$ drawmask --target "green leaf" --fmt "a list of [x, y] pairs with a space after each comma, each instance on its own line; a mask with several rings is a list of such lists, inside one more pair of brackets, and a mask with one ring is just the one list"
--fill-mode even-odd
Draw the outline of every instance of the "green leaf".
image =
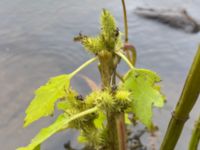
[[38, 144], [39, 145], [43, 142], [48, 138], [60, 130], [65, 126], [66, 126], [67, 123], [69, 123], [69, 117], [65, 114], [61, 114], [54, 123], [47, 127], [48, 128], [44, 128], [34, 137], [36, 138], [33, 138], [31, 142], [28, 146], [19, 148], [16, 150], [36, 150], [38, 148]]
[[162, 107], [164, 103], [164, 96], [160, 93], [160, 89], [158, 87], [155, 83], [160, 81], [160, 78], [156, 73], [149, 70], [143, 69], [132, 69], [132, 70], [128, 72], [126, 76], [125, 75], [124, 83], [122, 83], [122, 87], [131, 92], [130, 99], [131, 97], [132, 103], [132, 111], [135, 115], [137, 119], [143, 123], [149, 129], [153, 128], [152, 119], [152, 106]]
[[104, 113], [103, 112], [99, 112], [98, 115], [98, 117], [94, 120], [94, 124], [97, 129], [103, 129], [104, 122], [106, 119], [106, 117]]
[[65, 91], [69, 88], [70, 83], [71, 75], [60, 75], [50, 79], [46, 84], [37, 89], [35, 93], [35, 97], [32, 101], [28, 107], [26, 111], [26, 117], [24, 121], [24, 126], [27, 126], [33, 122], [43, 117], [51, 115], [54, 113], [54, 105], [56, 101], [60, 98], [64, 97], [66, 93]]
[[129, 118], [128, 113], [125, 113], [125, 124], [130, 125], [132, 124], [131, 120]]
[[38, 146], [33, 149], [35, 150], [40, 150], [41, 146], [40, 143]]
[[70, 105], [68, 101], [66, 100], [62, 101], [61, 101], [57, 103], [57, 106], [58, 110], [62, 110], [65, 111], [70, 108]]
[[43, 142], [51, 136], [61, 130], [68, 128], [70, 122], [71, 122], [86, 115], [93, 113], [97, 111], [98, 111], [98, 107], [94, 107], [89, 109], [88, 109], [82, 112], [69, 117], [66, 113], [59, 116], [55, 122], [48, 127], [43, 129], [34, 137], [29, 145], [25, 147], [18, 148], [17, 150], [34, 150], [37, 146]]

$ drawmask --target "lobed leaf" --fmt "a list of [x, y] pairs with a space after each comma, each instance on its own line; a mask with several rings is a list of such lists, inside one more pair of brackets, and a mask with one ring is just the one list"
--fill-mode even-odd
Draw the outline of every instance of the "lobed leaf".
[[25, 147], [18, 148], [17, 150], [34, 150], [39, 145], [51, 136], [61, 130], [63, 130], [69, 127], [69, 123], [70, 123], [75, 120], [80, 118], [89, 114], [91, 114], [97, 111], [98, 111], [98, 109], [97, 107], [93, 107], [93, 108], [88, 109], [84, 111], [69, 117], [70, 116], [65, 113], [60, 115], [59, 116], [55, 122], [46, 128], [43, 129], [34, 137], [29, 145]]
[[162, 107], [164, 103], [164, 96], [160, 93], [160, 89], [158, 87], [155, 83], [160, 81], [160, 78], [156, 73], [149, 70], [143, 69], [131, 69], [133, 70], [129, 71], [127, 75], [125, 76], [124, 83], [122, 83], [122, 87], [131, 92], [130, 99], [131, 97], [132, 103], [132, 107], [131, 111], [135, 114], [136, 118], [144, 124], [149, 129], [153, 128], [152, 119], [152, 106]]
[[38, 146], [48, 138], [59, 131], [60, 130], [65, 126], [66, 126], [67, 122], [68, 124], [70, 120], [71, 121], [69, 117], [65, 114], [61, 114], [53, 124], [52, 124], [46, 128], [44, 128], [34, 137], [29, 145], [25, 147], [18, 148], [17, 150], [35, 150], [40, 147]]
[[60, 75], [50, 79], [47, 83], [36, 90], [34, 99], [32, 101], [26, 110], [26, 116], [24, 122], [24, 126], [27, 126], [33, 122], [43, 117], [51, 115], [54, 113], [54, 105], [56, 101], [60, 98], [64, 97], [66, 93], [65, 90], [67, 90], [69, 86], [71, 77], [70, 75]]

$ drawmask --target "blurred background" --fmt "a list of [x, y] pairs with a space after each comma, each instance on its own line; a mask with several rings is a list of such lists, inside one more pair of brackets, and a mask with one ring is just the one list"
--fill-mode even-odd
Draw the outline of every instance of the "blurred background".
[[[99, 18], [102, 8], [108, 8], [116, 18], [120, 31], [123, 31], [123, 17], [121, 4], [121, 0], [81, 0], [77, 1], [73, 0], [42, 0], [38, 1], [30, 0], [14, 0], [10, 1], [6, 0], [0, 0], [0, 100], [0, 148], [6, 150], [13, 150], [20, 146], [27, 145], [40, 128], [48, 126], [55, 118], [45, 118], [23, 129], [23, 120], [25, 116], [24, 112], [34, 95], [34, 90], [47, 81], [49, 77], [55, 76], [64, 73], [69, 73], [92, 56], [89, 53], [85, 52], [80, 44], [73, 42], [73, 37], [80, 32], [90, 35], [96, 35], [99, 31]], [[200, 1], [196, 0], [170, 0], [166, 1], [162, 0], [126, 0], [128, 17], [130, 42], [134, 44], [138, 52], [137, 66], [154, 70], [160, 75], [162, 79], [161, 86], [167, 98], [167, 102], [163, 110], [155, 109], [154, 121], [160, 128], [159, 143], [162, 139], [166, 129], [173, 110], [180, 95], [187, 74], [200, 41], [200, 33], [193, 34], [172, 28], [154, 21], [141, 18], [134, 14], [134, 9], [137, 7], [185, 9], [196, 19], [200, 21]], [[76, 134], [73, 130], [57, 134], [45, 142], [42, 146], [42, 150], [64, 150], [63, 144], [70, 139], [73, 140], [72, 145], [76, 146]], [[175, 150], [186, 150], [194, 122], [200, 114], [199, 108], [200, 104], [200, 99], [191, 114], [190, 119], [186, 124], [180, 140]], [[99, 74], [94, 63], [80, 73], [85, 75], [100, 84]], [[86, 84], [80, 76], [76, 76], [72, 82], [73, 87], [83, 94], [87, 94], [90, 88], [85, 88]], [[127, 66], [123, 63], [120, 67], [122, 73], [126, 72]]]

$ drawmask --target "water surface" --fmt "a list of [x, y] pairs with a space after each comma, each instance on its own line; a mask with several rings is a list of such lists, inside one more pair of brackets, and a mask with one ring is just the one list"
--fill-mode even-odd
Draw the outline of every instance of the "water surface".
[[[0, 99], [0, 147], [6, 150], [12, 150], [19, 146], [26, 145], [39, 129], [48, 125], [54, 119], [42, 119], [24, 130], [22, 127], [25, 109], [33, 96], [33, 91], [38, 87], [46, 82], [48, 78], [63, 73], [69, 73], [92, 56], [85, 52], [79, 44], [73, 42], [73, 37], [81, 31], [86, 34], [95, 35], [99, 30], [99, 23], [98, 19], [102, 8], [110, 9], [116, 18], [120, 29], [123, 30], [122, 13], [120, 1], [112, 0], [108, 1], [104, 0], [83, 0], [79, 1], [69, 0], [62, 0], [58, 1], [52, 0], [42, 0], [38, 1], [30, 0], [15, 0], [11, 1], [5, 0], [1, 0], [0, 5]], [[170, 119], [171, 113], [176, 104], [189, 68], [196, 51], [200, 38], [200, 34], [189, 34], [152, 21], [137, 17], [132, 11], [138, 6], [148, 7], [171, 8], [177, 9], [186, 8], [192, 16], [200, 20], [200, 11], [198, 7], [200, 4], [197, 0], [191, 1], [172, 0], [168, 1], [152, 0], [133, 0], [127, 0], [127, 6], [129, 21], [130, 41], [137, 47], [138, 55], [137, 66], [152, 69], [160, 74], [163, 80], [161, 84], [168, 100], [164, 109], [160, 110], [155, 110], [156, 114], [154, 118], [155, 123], [159, 125], [161, 131], [160, 136], [162, 137], [166, 129], [168, 120]], [[74, 131], [58, 134], [49, 139], [43, 146], [43, 150], [63, 150], [63, 143], [70, 139], [75, 139]], [[200, 113], [198, 109], [200, 103], [198, 102], [190, 117], [191, 118], [186, 125], [179, 143], [176, 150], [186, 150], [188, 141], [194, 121]], [[80, 73], [88, 76], [98, 82], [98, 71], [95, 63]], [[85, 84], [78, 75], [73, 81], [73, 87], [75, 87], [82, 93], [86, 93], [90, 90], [84, 88]], [[124, 63], [121, 67], [123, 73], [126, 71], [127, 67]]]

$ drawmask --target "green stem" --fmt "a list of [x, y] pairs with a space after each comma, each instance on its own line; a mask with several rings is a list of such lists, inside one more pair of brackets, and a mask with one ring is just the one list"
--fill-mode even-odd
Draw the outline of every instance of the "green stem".
[[200, 90], [200, 45], [195, 56], [193, 63], [191, 67], [184, 86], [183, 90], [178, 103], [177, 102], [176, 108], [172, 115], [172, 117], [169, 123], [168, 128], [165, 135], [163, 142], [162, 142], [160, 150], [173, 150], [175, 147], [178, 140], [180, 136], [185, 123], [189, 117], [189, 114], [192, 109], [194, 105], [197, 100]]
[[[124, 117], [124, 113], [121, 113], [119, 116], [119, 118], [117, 122], [118, 132], [118, 133], [119, 149], [122, 150], [126, 150], [127, 148], [127, 143], [126, 145], [127, 141], [126, 136], [125, 124]], [[125, 33], [124, 46], [127, 42], [128, 44], [128, 25], [127, 14], [125, 0], [121, 0], [123, 9], [124, 21], [124, 29]], [[127, 48], [126, 50], [124, 47], [124, 49], [126, 52], [128, 59], [128, 60], [132, 61], [131, 60], [130, 54]]]
[[[94, 107], [90, 109], [86, 110], [82, 112], [72, 116], [69, 120], [67, 120], [66, 124], [68, 125], [71, 121], [75, 120], [86, 115], [96, 112], [98, 109], [97, 105], [96, 107]], [[64, 129], [66, 128], [65, 126]]]
[[123, 76], [122, 76], [117, 72], [116, 71], [116, 75], [123, 83], [124, 81]]
[[118, 134], [116, 133], [118, 133], [117, 130], [117, 124], [116, 120], [117, 118], [117, 114], [114, 112], [112, 112], [108, 111], [107, 114], [107, 123], [108, 133], [107, 150], [118, 150], [119, 148]]
[[[118, 138], [119, 142], [120, 150], [126, 150], [127, 148], [126, 141], [127, 143], [126, 138], [125, 130], [126, 132], [125, 128], [124, 113], [122, 113], [119, 115], [120, 117], [117, 124], [118, 128], [118, 136], [119, 140]], [[135, 69], [133, 65], [128, 59], [122, 52], [118, 51], [119, 52], [114, 52], [123, 59], [128, 65], [131, 69]]]
[[125, 0], [122, 0], [123, 11], [124, 19], [124, 23], [125, 37], [125, 43], [129, 42], [128, 41], [128, 27], [127, 14], [125, 2]]
[[[99, 63], [100, 63], [98, 67], [100, 72], [102, 85], [102, 90], [109, 89], [111, 89], [111, 81], [116, 79], [114, 79], [111, 78], [113, 77], [115, 78], [115, 76], [113, 76], [113, 74], [116, 70], [117, 64], [114, 63], [114, 54], [108, 51], [104, 51], [99, 53], [98, 52]], [[109, 150], [118, 150], [118, 144], [119, 146], [117, 132], [116, 117], [117, 117], [115, 112], [113, 112], [110, 110], [106, 110], [107, 120], [107, 129], [108, 129], [107, 133], [108, 139], [105, 144], [106, 144], [106, 149]]]
[[72, 77], [75, 75], [80, 71], [86, 67], [93, 62], [97, 60], [97, 57], [93, 57], [95, 58], [91, 58], [91, 59], [87, 61], [79, 67], [74, 71], [71, 73], [70, 74], [71, 78]]
[[198, 145], [200, 141], [200, 115], [198, 120], [197, 120], [193, 130], [192, 136], [190, 140], [189, 149], [190, 150], [197, 150], [198, 149]]
[[135, 69], [133, 65], [132, 64], [123, 53], [119, 51], [120, 52], [114, 52], [123, 59], [131, 69]]

